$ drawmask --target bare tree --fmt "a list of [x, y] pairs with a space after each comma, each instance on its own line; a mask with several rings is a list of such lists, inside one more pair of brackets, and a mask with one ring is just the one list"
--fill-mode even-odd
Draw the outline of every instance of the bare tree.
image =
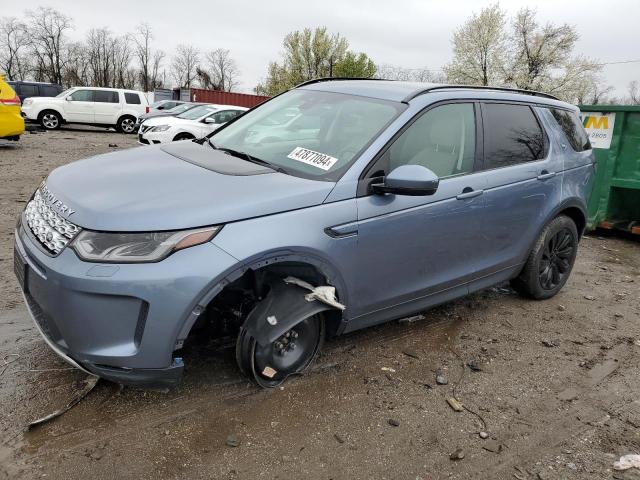
[[112, 35], [108, 28], [99, 28], [97, 29], [91, 29], [88, 33], [86, 39], [86, 48], [87, 58], [90, 74], [91, 85], [101, 87], [111, 87], [113, 71], [112, 59], [113, 40]]
[[163, 51], [157, 50], [153, 55], [151, 85], [153, 88], [162, 87], [165, 82], [165, 72], [160, 73], [160, 68], [164, 59], [165, 55]]
[[444, 68], [448, 82], [459, 84], [486, 85], [501, 83], [506, 55], [507, 36], [505, 32], [505, 12], [496, 4], [481, 10], [480, 14], [475, 14], [454, 32], [452, 41], [453, 49], [453, 61]]
[[32, 54], [35, 59], [35, 69], [34, 76], [38, 80], [47, 80], [54, 83], [62, 83], [63, 71], [65, 62], [64, 55], [64, 47], [67, 40], [66, 35], [68, 31], [72, 29], [72, 22], [71, 18], [56, 10], [49, 7], [39, 7], [36, 11], [26, 11], [27, 21], [28, 43]]
[[239, 73], [236, 62], [231, 56], [230, 51], [226, 49], [217, 49], [207, 53], [206, 57], [208, 69], [207, 73], [209, 77], [209, 81], [212, 87], [216, 90], [226, 91], [230, 92], [239, 85], [238, 77]]
[[85, 45], [80, 42], [73, 42], [66, 45], [64, 57], [66, 59], [64, 72], [63, 75], [63, 85], [70, 86], [86, 86], [90, 84], [89, 73], [89, 63], [87, 59], [87, 50]]
[[22, 80], [26, 78], [29, 72], [30, 65], [26, 53], [27, 36], [26, 31], [26, 26], [15, 17], [0, 18], [0, 71], [4, 71], [10, 80]]
[[602, 76], [594, 73], [587, 73], [581, 77], [581, 80], [576, 84], [575, 93], [575, 98], [568, 99], [578, 104], [587, 105], [596, 105], [604, 103], [611, 103], [610, 95], [613, 91], [614, 87], [606, 84]]
[[117, 88], [124, 88], [131, 89], [135, 88], [137, 81], [137, 71], [131, 67], [132, 56], [133, 54], [131, 46], [131, 35], [125, 34], [114, 39], [112, 54], [113, 58], [114, 71], [112, 83], [112, 87]]
[[116, 88], [134, 88], [136, 81], [136, 72], [130, 67], [132, 56], [130, 35], [114, 36], [107, 28], [91, 29], [87, 36], [85, 52], [89, 70], [90, 83], [96, 86]]
[[177, 48], [171, 64], [171, 73], [178, 86], [182, 88], [190, 88], [195, 80], [199, 63], [199, 52], [197, 48], [191, 45], [179, 44]]
[[638, 81], [634, 80], [629, 83], [628, 87], [629, 103], [633, 105], [640, 105], [640, 86]]
[[164, 58], [164, 53], [159, 50], [154, 51], [151, 45], [153, 38], [152, 30], [149, 24], [142, 23], [136, 27], [136, 31], [133, 37], [135, 45], [134, 51], [134, 55], [137, 61], [139, 69], [139, 83], [142, 89], [147, 92], [152, 90], [160, 85], [159, 72], [160, 67]]

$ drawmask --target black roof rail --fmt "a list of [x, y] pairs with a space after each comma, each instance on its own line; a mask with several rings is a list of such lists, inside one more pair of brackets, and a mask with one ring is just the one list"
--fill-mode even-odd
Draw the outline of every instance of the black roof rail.
[[505, 87], [482, 86], [472, 85], [434, 85], [413, 93], [405, 98], [402, 102], [407, 102], [415, 98], [420, 95], [434, 91], [449, 89], [471, 89], [495, 91], [524, 94], [556, 100], [560, 100], [558, 98], [550, 94], [536, 91]]
[[301, 83], [295, 86], [294, 89], [304, 86], [317, 83], [332, 81], [360, 80], [385, 80], [378, 78], [354, 77], [317, 77], [319, 78], [312, 79]]

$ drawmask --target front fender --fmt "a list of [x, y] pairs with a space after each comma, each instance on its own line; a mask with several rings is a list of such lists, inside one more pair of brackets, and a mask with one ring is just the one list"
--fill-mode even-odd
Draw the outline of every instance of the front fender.
[[[284, 262], [296, 262], [305, 263], [315, 268], [327, 279], [327, 283], [335, 287], [340, 303], [348, 305], [348, 293], [344, 281], [337, 268], [323, 258], [308, 252], [295, 251], [287, 249], [270, 251], [243, 261], [213, 280], [194, 304], [190, 314], [184, 321], [179, 329], [176, 339], [176, 347], [180, 347], [188, 335], [193, 325], [209, 303], [228, 285], [239, 278], [250, 269], [256, 270], [271, 265]], [[309, 314], [305, 318], [321, 311], [332, 309], [326, 304], [326, 308]], [[324, 307], [325, 304], [315, 301]]]

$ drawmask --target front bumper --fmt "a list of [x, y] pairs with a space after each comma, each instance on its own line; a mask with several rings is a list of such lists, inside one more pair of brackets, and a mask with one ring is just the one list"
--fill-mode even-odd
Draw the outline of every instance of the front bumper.
[[168, 131], [160, 132], [147, 131], [138, 134], [138, 143], [146, 145], [168, 143], [172, 142], [175, 135], [171, 130], [166, 130]]
[[33, 122], [37, 121], [37, 112], [33, 105], [26, 105], [25, 107], [24, 103], [21, 108], [21, 113], [20, 111], [21, 116], [25, 119], [25, 121]]
[[181, 358], [174, 356], [174, 351], [180, 346], [185, 325], [199, 312], [198, 301], [236, 264], [236, 260], [211, 243], [204, 244], [177, 252], [161, 262], [142, 264], [100, 264], [81, 261], [70, 248], [65, 248], [57, 257], [44, 252], [30, 232], [20, 225], [15, 232], [14, 259], [16, 275], [22, 287], [26, 305], [38, 330], [51, 348], [68, 363], [87, 372], [118, 383], [150, 388], [163, 388], [176, 385], [180, 380], [184, 366]]

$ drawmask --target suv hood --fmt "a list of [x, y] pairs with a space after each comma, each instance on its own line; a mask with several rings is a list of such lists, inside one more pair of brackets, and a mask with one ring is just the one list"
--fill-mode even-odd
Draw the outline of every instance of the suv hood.
[[64, 98], [52, 97], [36, 96], [38, 97], [30, 97], [25, 98], [25, 100], [28, 98], [33, 104], [44, 103], [50, 104], [53, 103], [62, 103], [67, 101]]
[[[48, 190], [57, 201], [52, 205], [63, 216], [83, 228], [105, 231], [156, 231], [182, 229], [219, 224], [322, 204], [336, 183], [310, 180], [284, 174], [193, 142], [178, 142], [164, 146], [146, 146], [98, 156], [59, 167], [51, 173], [46, 182]], [[67, 216], [59, 205], [74, 212]]]

